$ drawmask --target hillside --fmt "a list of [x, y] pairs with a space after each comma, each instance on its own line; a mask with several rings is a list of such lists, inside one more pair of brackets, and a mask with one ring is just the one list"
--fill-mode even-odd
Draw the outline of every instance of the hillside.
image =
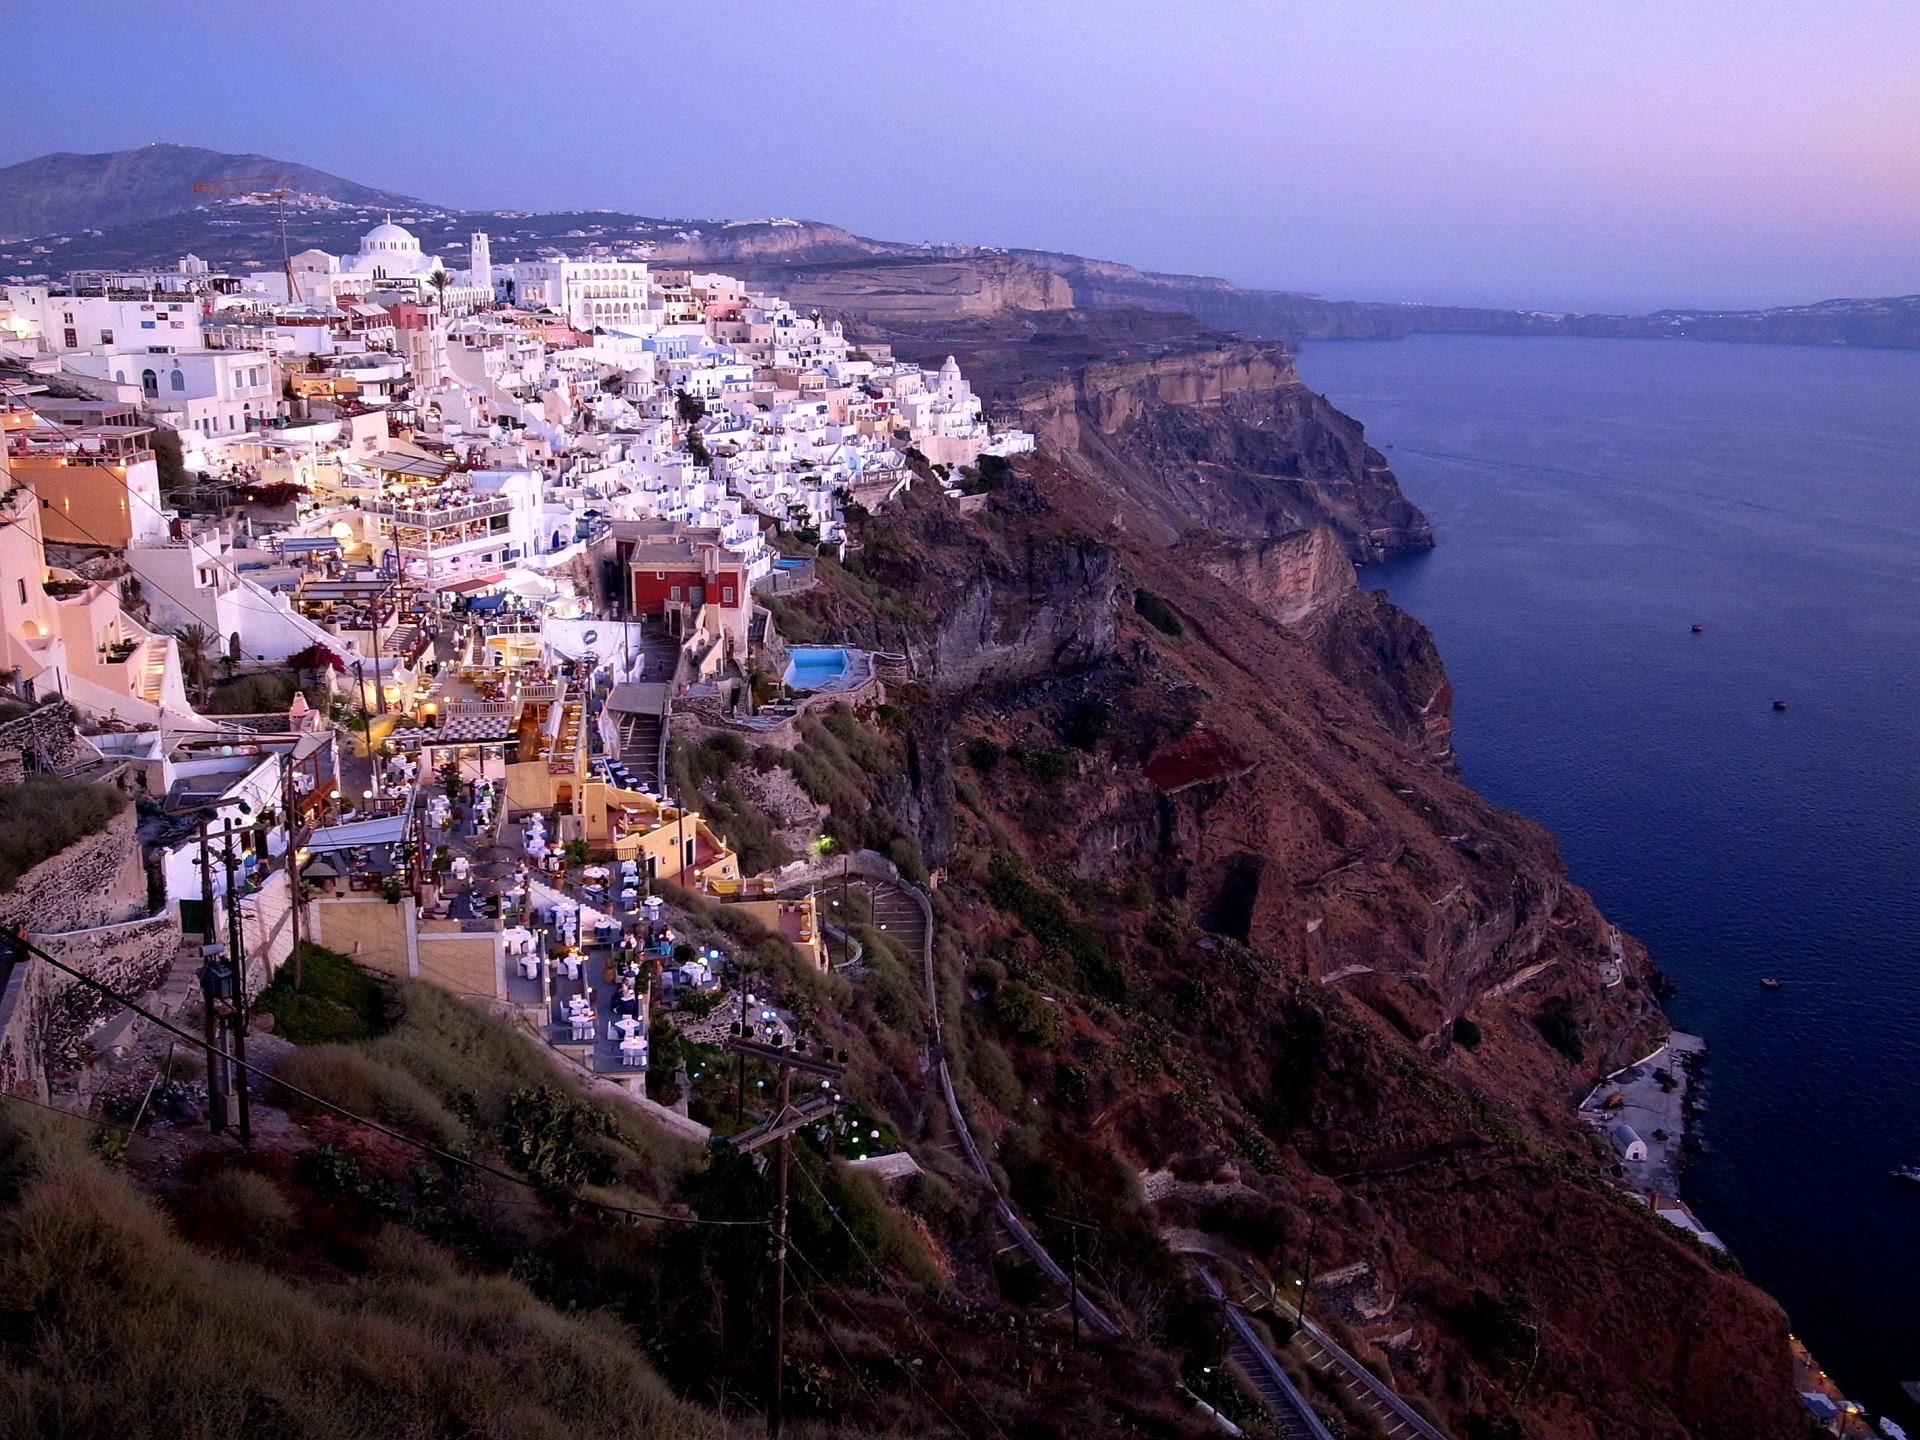
[[255, 154], [227, 154], [191, 146], [156, 144], [137, 149], [95, 154], [56, 152], [0, 169], [0, 241], [142, 224], [208, 203], [208, 196], [194, 192], [195, 182], [260, 177], [257, 189], [287, 188], [316, 197], [360, 205], [418, 206], [421, 202], [295, 163]]
[[194, 194], [193, 181], [225, 176], [286, 176], [298, 194], [287, 202], [289, 245], [350, 253], [364, 229], [391, 209], [459, 263], [470, 230], [489, 231], [496, 262], [531, 258], [544, 250], [597, 247], [666, 265], [714, 265], [779, 289], [797, 303], [882, 322], [978, 317], [1004, 310], [1148, 310], [1189, 315], [1209, 326], [1259, 339], [1400, 338], [1417, 333], [1559, 335], [1920, 348], [1920, 296], [1835, 300], [1749, 311], [1671, 310], [1648, 315], [1579, 314], [1333, 299], [1308, 293], [1243, 287], [1219, 277], [1163, 273], [1062, 252], [878, 241], [823, 222], [772, 218], [723, 221], [658, 218], [616, 211], [534, 213], [460, 211], [369, 187], [294, 163], [168, 144], [99, 155], [53, 154], [0, 170], [0, 282], [57, 278], [74, 269], [169, 266], [186, 252], [235, 269], [271, 267], [282, 256], [279, 217], [274, 208]]

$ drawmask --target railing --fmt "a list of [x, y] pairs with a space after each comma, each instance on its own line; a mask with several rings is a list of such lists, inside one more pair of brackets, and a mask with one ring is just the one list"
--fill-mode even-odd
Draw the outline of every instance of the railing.
[[413, 506], [391, 501], [364, 501], [360, 506], [366, 513], [392, 518], [400, 522], [425, 528], [432, 528], [509, 513], [513, 507], [513, 500], [504, 498], [444, 506]]

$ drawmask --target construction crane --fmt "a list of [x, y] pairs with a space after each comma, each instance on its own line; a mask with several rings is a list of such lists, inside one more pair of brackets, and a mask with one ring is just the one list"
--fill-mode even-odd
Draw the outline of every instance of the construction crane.
[[275, 203], [283, 250], [283, 271], [287, 284], [289, 301], [297, 304], [303, 301], [290, 261], [284, 202], [298, 178], [290, 174], [263, 175], [213, 178], [194, 182], [192, 187], [195, 193], [247, 200], [270, 200]]

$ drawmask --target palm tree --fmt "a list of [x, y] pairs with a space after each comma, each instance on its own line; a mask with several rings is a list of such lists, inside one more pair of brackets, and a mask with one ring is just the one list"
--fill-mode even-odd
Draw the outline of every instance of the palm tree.
[[216, 635], [198, 622], [186, 626], [175, 633], [176, 644], [184, 678], [204, 699], [214, 663], [214, 657], [222, 648]]
[[440, 299], [444, 303], [444, 292], [452, 284], [452, 278], [443, 268], [437, 267], [427, 278], [429, 283], [436, 291]]

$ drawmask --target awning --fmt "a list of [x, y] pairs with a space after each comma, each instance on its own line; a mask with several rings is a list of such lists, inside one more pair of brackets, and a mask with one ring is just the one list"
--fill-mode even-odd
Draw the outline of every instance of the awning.
[[508, 597], [502, 594], [476, 596], [471, 602], [471, 610], [482, 613], [490, 613], [499, 609], [507, 602]]
[[472, 594], [503, 583], [505, 577], [504, 572], [491, 572], [486, 574], [436, 582], [433, 589], [458, 594]]
[[453, 468], [453, 461], [393, 452], [384, 452], [359, 462], [366, 467], [388, 474], [430, 479], [444, 478]]
[[337, 538], [329, 537], [295, 537], [282, 540], [279, 547], [283, 554], [307, 554], [328, 553], [340, 550], [340, 542]]
[[397, 844], [404, 837], [408, 816], [404, 814], [336, 825], [315, 830], [305, 847], [314, 852], [335, 851], [364, 846]]

